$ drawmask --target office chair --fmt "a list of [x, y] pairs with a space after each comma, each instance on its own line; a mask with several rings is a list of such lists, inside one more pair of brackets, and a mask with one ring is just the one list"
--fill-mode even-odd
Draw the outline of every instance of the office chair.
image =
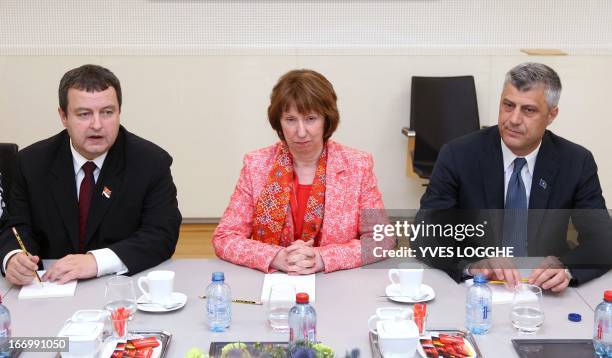
[[479, 119], [474, 81], [473, 76], [448, 77], [426, 77], [412, 76], [410, 128], [402, 128], [402, 132], [414, 142], [409, 144], [409, 162], [412, 158], [412, 169], [420, 177], [426, 179], [430, 177], [439, 152], [442, 146], [451, 140], [479, 129]]

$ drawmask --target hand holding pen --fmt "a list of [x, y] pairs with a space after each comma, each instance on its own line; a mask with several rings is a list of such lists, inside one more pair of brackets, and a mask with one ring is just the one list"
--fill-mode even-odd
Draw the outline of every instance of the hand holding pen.
[[12, 227], [13, 233], [22, 251], [11, 256], [6, 265], [6, 279], [13, 284], [20, 285], [25, 285], [31, 283], [34, 275], [40, 283], [42, 282], [37, 272], [38, 268], [39, 256], [31, 256], [25, 247], [16, 229]]

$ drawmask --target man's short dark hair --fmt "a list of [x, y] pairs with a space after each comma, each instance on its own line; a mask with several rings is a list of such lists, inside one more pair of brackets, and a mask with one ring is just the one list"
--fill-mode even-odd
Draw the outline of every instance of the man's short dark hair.
[[89, 92], [101, 92], [112, 86], [115, 89], [119, 106], [119, 110], [121, 109], [122, 99], [121, 89], [119, 79], [109, 70], [100, 66], [91, 64], [88, 64], [75, 68], [65, 73], [60, 82], [58, 93], [59, 97], [59, 105], [63, 112], [67, 114], [68, 98], [68, 90], [72, 88]]

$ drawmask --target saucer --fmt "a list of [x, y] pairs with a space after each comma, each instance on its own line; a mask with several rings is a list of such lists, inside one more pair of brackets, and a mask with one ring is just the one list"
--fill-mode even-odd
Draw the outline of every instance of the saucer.
[[399, 284], [391, 284], [386, 287], [385, 292], [386, 296], [391, 300], [398, 302], [407, 303], [413, 303], [424, 302], [429, 301], [436, 297], [433, 288], [425, 284], [421, 284], [420, 291], [422, 296], [424, 294], [425, 296], [419, 299], [415, 300], [412, 298], [407, 296], [403, 296], [400, 292]]
[[[165, 312], [169, 312], [177, 310], [185, 306], [188, 297], [184, 294], [179, 292], [172, 292], [171, 297], [171, 301], [169, 304], [165, 305], [154, 303], [148, 303], [145, 295], [140, 296], [137, 301], [137, 308], [142, 311], [149, 312], [159, 312], [157, 313]], [[165, 306], [171, 306], [170, 308], [166, 308]]]

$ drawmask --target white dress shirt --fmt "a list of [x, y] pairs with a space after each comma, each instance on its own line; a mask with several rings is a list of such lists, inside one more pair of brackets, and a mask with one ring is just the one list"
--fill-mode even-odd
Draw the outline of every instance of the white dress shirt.
[[[93, 250], [87, 251], [94, 256], [97, 264], [97, 277], [113, 273], [120, 275], [128, 272], [127, 268], [117, 255], [112, 250], [107, 248]], [[85, 158], [75, 150], [71, 142], [70, 148], [72, 153], [75, 176], [77, 199], [79, 199], [80, 191], [80, 186], [85, 176], [82, 166], [89, 160]], [[93, 173], [95, 182], [97, 182], [102, 167], [107, 154], [107, 152], [92, 160], [96, 166], [96, 167]], [[6, 264], [11, 256], [22, 251], [20, 250], [13, 250], [6, 255], [3, 261], [3, 268], [6, 273]]]
[[[526, 161], [526, 165], [524, 165], [521, 171], [521, 178], [525, 187], [527, 204], [529, 205], [530, 192], [532, 183], [535, 164], [541, 143], [541, 140], [536, 149], [524, 157]], [[505, 204], [508, 185], [514, 169], [514, 161], [518, 156], [513, 153], [500, 138], [503, 159], [504, 177], [504, 206]], [[467, 264], [463, 270], [464, 276], [472, 277], [470, 270], [471, 264]]]
[[[536, 159], [541, 145], [541, 141], [535, 150], [525, 156], [521, 156], [526, 159], [526, 165], [524, 165], [521, 171], [521, 178], [525, 187], [527, 198], [526, 198], [528, 205], [529, 203], [531, 186], [533, 177]], [[502, 139], [501, 141], [500, 139], [503, 158], [504, 178], [504, 204], [505, 204], [508, 185], [514, 169], [514, 161], [518, 156], [513, 153], [505, 144]]]

